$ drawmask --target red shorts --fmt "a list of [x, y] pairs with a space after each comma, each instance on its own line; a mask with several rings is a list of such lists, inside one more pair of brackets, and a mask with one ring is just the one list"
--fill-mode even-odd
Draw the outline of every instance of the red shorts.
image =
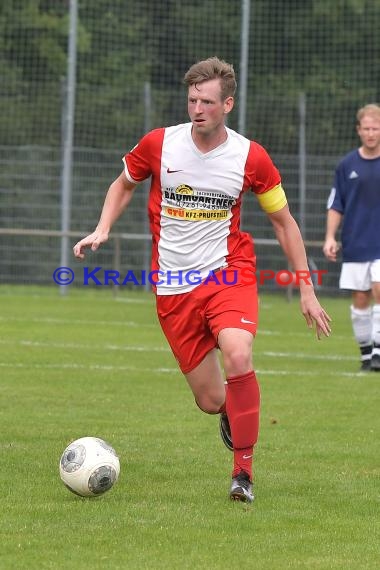
[[257, 330], [258, 308], [258, 300], [256, 279], [242, 279], [238, 278], [236, 284], [231, 272], [235, 270], [229, 268], [215, 273], [216, 281], [209, 280], [206, 284], [202, 283], [191, 291], [182, 294], [156, 296], [157, 313], [162, 328], [182, 372], [186, 374], [198, 366], [210, 350], [218, 346], [218, 333], [225, 328], [237, 328], [246, 330], [255, 335]]

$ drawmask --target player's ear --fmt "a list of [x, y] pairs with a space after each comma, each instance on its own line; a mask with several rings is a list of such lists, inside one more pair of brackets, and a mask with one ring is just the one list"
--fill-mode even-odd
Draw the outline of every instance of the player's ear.
[[234, 103], [234, 99], [231, 95], [230, 97], [227, 97], [224, 102], [224, 113], [227, 114], [233, 109]]

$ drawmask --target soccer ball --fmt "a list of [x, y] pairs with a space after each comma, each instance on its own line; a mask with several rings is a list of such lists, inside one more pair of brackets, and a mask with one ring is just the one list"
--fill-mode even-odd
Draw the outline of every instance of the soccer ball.
[[114, 449], [102, 439], [95, 437], [82, 437], [69, 444], [64, 451], [61, 457], [59, 466], [60, 476], [63, 482], [69, 490], [76, 494], [84, 497], [99, 496], [112, 488], [118, 479], [120, 471], [120, 466], [119, 459]]

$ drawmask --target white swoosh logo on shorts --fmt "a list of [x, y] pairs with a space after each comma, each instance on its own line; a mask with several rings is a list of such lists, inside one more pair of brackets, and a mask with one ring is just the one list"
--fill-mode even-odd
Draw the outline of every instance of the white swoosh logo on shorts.
[[243, 317], [242, 316], [241, 321], [244, 324], [254, 324], [252, 325], [256, 324], [255, 322], [248, 320]]
[[252, 458], [254, 456], [252, 455], [243, 455], [243, 459], [247, 460], [248, 459]]

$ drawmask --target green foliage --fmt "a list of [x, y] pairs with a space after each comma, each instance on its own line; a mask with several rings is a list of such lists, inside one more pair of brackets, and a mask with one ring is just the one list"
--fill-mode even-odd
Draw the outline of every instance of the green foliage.
[[[5, 3], [2, 16], [5, 53], [5, 57], [7, 61], [22, 67], [22, 73], [25, 80], [35, 81], [34, 72], [38, 68], [41, 78], [58, 77], [66, 71], [66, 51], [67, 25], [63, 26], [62, 22], [67, 21], [67, 14], [62, 13], [62, 7], [59, 14], [44, 9], [39, 0], [30, 0], [22, 3], [15, 2]], [[23, 42], [21, 51], [19, 42]]]
[[[77, 73], [76, 145], [102, 148], [123, 146], [128, 131], [135, 140], [143, 132], [146, 119], [143, 101], [145, 84], [151, 85], [153, 108], [150, 118], [152, 128], [186, 119], [181, 98], [181, 80], [186, 69], [194, 60], [216, 54], [233, 62], [239, 75], [241, 23], [240, 3], [225, 0], [185, 3], [170, 0], [154, 3], [150, 0], [104, 2], [100, 0], [79, 1]], [[254, 131], [259, 138], [267, 138], [273, 151], [280, 152], [283, 146], [282, 139], [275, 143], [279, 126], [275, 121], [260, 120], [261, 116], [267, 117], [266, 109], [256, 109], [257, 98], [279, 105], [280, 113], [304, 91], [318, 115], [328, 106], [333, 126], [364, 101], [375, 100], [379, 97], [380, 34], [376, 33], [380, 20], [380, 3], [366, 0], [340, 0], [332, 3], [325, 0], [257, 0], [251, 4], [249, 83], [248, 101], [249, 117], [248, 130]], [[2, 2], [0, 10], [0, 73], [7, 87], [0, 90], [0, 145], [22, 140], [27, 135], [29, 143], [61, 145], [62, 81], [67, 72], [68, 3], [49, 0], [14, 1]], [[313, 154], [323, 152], [329, 130], [315, 129], [308, 145]], [[284, 131], [284, 140], [291, 142], [288, 151], [296, 152], [297, 138], [288, 134], [293, 131], [292, 118], [285, 115], [280, 126]], [[330, 151], [340, 153], [339, 137], [332, 138]], [[45, 123], [37, 128], [36, 122], [42, 115]], [[230, 125], [236, 128], [236, 114]]]

